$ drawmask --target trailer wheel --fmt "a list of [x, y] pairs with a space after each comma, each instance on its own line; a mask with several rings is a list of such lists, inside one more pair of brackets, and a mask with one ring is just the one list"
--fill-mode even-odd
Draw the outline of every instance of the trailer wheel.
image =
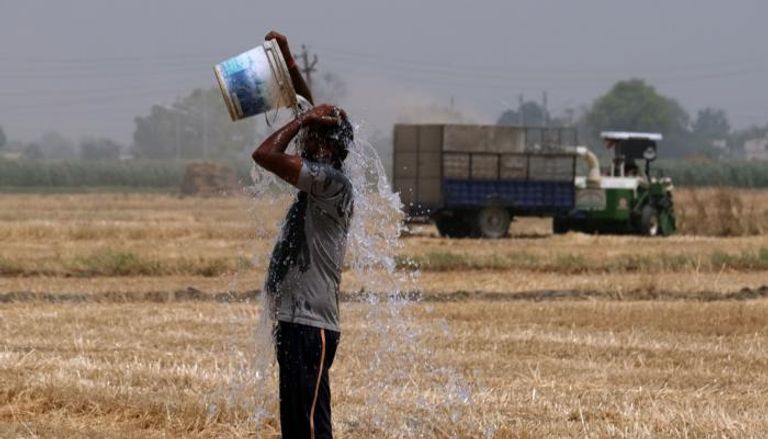
[[567, 217], [555, 216], [552, 220], [552, 228], [553, 234], [559, 235], [567, 233], [570, 229]]
[[641, 233], [646, 236], [657, 236], [659, 232], [659, 217], [658, 213], [654, 207], [648, 205], [643, 208], [641, 216], [640, 229]]
[[450, 238], [465, 238], [470, 236], [472, 232], [472, 226], [466, 222], [462, 216], [455, 217], [451, 216], [439, 216], [434, 220], [440, 236]]
[[498, 239], [507, 236], [511, 219], [508, 210], [500, 207], [486, 207], [479, 212], [477, 216], [477, 227], [482, 237], [493, 239]]

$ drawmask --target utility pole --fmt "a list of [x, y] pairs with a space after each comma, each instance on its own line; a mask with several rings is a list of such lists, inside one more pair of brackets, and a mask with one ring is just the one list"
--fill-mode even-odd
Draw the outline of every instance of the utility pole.
[[520, 126], [525, 126], [525, 117], [523, 111], [524, 98], [522, 92], [518, 97], [518, 116], [520, 124]]
[[549, 117], [547, 109], [548, 98], [547, 91], [543, 91], [542, 94], [542, 120], [543, 126], [547, 126], [549, 121], [548, 120]]
[[303, 66], [300, 70], [304, 75], [306, 79], [308, 87], [312, 90], [312, 85], [311, 74], [316, 70], [315, 67], [318, 61], [318, 58], [316, 54], [313, 54], [311, 64], [309, 58], [309, 54], [306, 45], [302, 45], [302, 52], [300, 56]]

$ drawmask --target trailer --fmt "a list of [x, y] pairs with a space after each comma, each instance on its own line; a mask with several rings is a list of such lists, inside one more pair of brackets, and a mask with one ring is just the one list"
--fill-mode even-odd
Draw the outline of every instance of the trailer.
[[510, 221], [519, 216], [537, 216], [544, 217], [565, 216], [575, 208], [575, 180], [577, 155], [563, 147], [578, 144], [575, 128], [545, 127], [516, 127], [446, 124], [399, 124], [394, 127], [393, 185], [400, 195], [409, 219], [433, 220], [440, 234], [447, 237], [473, 237], [500, 238], [507, 235]]

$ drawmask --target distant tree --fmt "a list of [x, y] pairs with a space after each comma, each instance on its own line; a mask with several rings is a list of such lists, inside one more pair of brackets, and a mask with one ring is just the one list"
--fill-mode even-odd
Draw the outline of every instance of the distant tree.
[[728, 144], [732, 155], [736, 157], [744, 157], [744, 143], [750, 140], [760, 139], [768, 137], [768, 124], [761, 126], [754, 125], [743, 129], [733, 131], [728, 138]]
[[545, 121], [549, 119], [549, 114], [543, 109], [541, 105], [533, 101], [525, 101], [519, 110], [509, 109], [502, 113], [497, 121], [497, 125], [518, 126], [543, 126]]
[[514, 126], [519, 126], [521, 123], [520, 113], [516, 110], [512, 109], [507, 109], [500, 115], [497, 121], [497, 125]]
[[85, 160], [100, 160], [104, 161], [109, 160], [118, 160], [120, 157], [121, 145], [110, 139], [102, 138], [92, 138], [83, 140], [80, 144], [80, 157]]
[[696, 154], [700, 152], [692, 138], [689, 128], [689, 116], [679, 103], [673, 99], [660, 94], [651, 86], [639, 79], [632, 79], [616, 83], [608, 93], [598, 98], [586, 114], [584, 122], [591, 132], [593, 142], [601, 131], [610, 130], [643, 131], [660, 132], [665, 136], [665, 145], [669, 148], [661, 151], [672, 156], [680, 156]]
[[728, 119], [724, 110], [711, 108], [706, 108], [698, 111], [696, 119], [691, 127], [694, 134], [702, 138], [711, 140], [720, 139], [724, 139], [730, 134], [730, 125]]
[[27, 145], [27, 143], [19, 140], [8, 140], [5, 145], [6, 152], [7, 151], [13, 152], [24, 153], [23, 152]]
[[683, 108], [674, 100], [658, 94], [653, 87], [638, 79], [617, 82], [609, 92], [596, 100], [586, 115], [586, 121], [596, 133], [606, 130], [659, 131], [666, 133], [683, 130], [687, 128], [689, 117]]
[[697, 112], [697, 116], [692, 125], [692, 143], [694, 143], [700, 155], [704, 155], [713, 158], [722, 158], [730, 156], [738, 155], [738, 152], [731, 150], [728, 140], [730, 133], [730, 125], [724, 110], [711, 108], [705, 108]]
[[25, 159], [32, 160], [39, 160], [44, 158], [44, 153], [39, 143], [33, 142], [26, 145], [22, 150], [22, 154]]
[[51, 159], [72, 159], [77, 157], [77, 149], [73, 141], [57, 132], [53, 131], [46, 131], [41, 137], [37, 143], [43, 156], [42, 158]]
[[7, 139], [2, 127], [0, 127], [0, 149], [3, 149], [5, 146], [7, 142]]
[[181, 142], [181, 117], [172, 110], [162, 106], [153, 105], [148, 116], [135, 118], [136, 127], [133, 136], [134, 144], [133, 148], [136, 157], [145, 158], [181, 158], [182, 147]]
[[136, 126], [133, 137], [134, 142], [133, 151], [137, 158], [178, 158], [185, 159], [206, 157], [212, 159], [234, 157], [253, 146], [255, 136], [254, 119], [232, 122], [218, 87], [205, 90], [199, 89], [180, 99], [170, 107], [156, 105], [151, 108], [149, 115], [135, 118]]

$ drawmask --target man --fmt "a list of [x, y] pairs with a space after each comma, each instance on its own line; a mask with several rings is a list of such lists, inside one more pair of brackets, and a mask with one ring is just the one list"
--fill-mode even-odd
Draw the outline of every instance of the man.
[[[353, 138], [353, 129], [344, 112], [329, 105], [320, 105], [301, 115], [272, 134], [254, 151], [253, 158], [256, 163], [299, 189], [296, 199], [289, 210], [278, 241], [273, 251], [268, 270], [265, 289], [270, 299], [270, 310], [276, 318], [275, 341], [279, 372], [280, 415], [283, 438], [332, 438], [330, 385], [328, 375], [339, 340], [338, 294], [347, 236], [353, 209], [352, 185], [341, 168]], [[276, 39], [286, 60], [296, 91], [312, 103], [312, 96], [291, 55], [286, 38], [275, 32], [270, 32], [265, 39]], [[287, 146], [299, 133], [300, 155], [285, 154]]]

